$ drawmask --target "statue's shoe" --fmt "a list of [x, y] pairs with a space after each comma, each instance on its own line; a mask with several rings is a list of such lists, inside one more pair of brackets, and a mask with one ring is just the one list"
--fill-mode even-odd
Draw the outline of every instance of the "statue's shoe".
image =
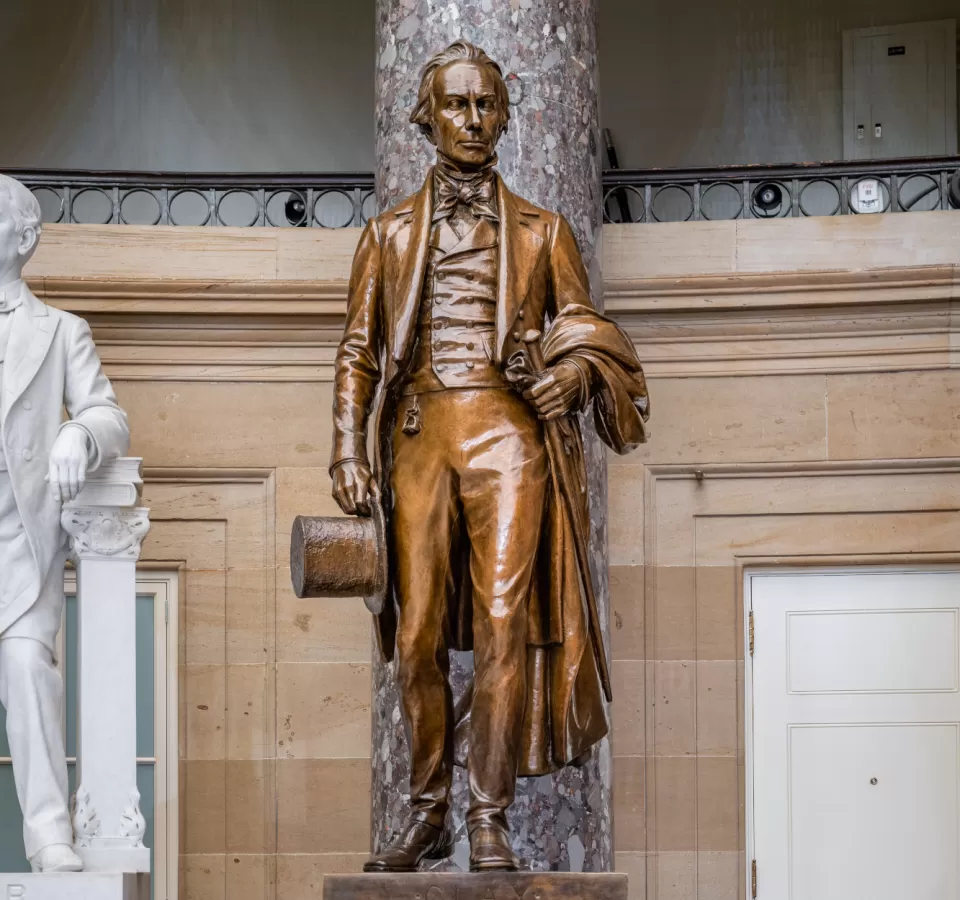
[[415, 872], [422, 861], [444, 859], [452, 855], [454, 844], [454, 835], [448, 828], [440, 828], [418, 821], [411, 821], [392, 844], [380, 853], [373, 856], [363, 865], [363, 872]]
[[43, 848], [30, 859], [31, 866], [33, 873], [56, 872], [81, 872], [84, 867], [83, 862], [69, 844], [53, 844]]
[[508, 830], [501, 825], [485, 823], [474, 827], [469, 831], [470, 847], [470, 868], [471, 872], [496, 871], [516, 871], [520, 863], [511, 848]]

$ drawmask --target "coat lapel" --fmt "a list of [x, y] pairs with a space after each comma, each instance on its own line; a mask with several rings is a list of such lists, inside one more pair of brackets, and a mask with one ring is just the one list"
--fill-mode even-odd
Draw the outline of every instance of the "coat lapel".
[[498, 206], [500, 215], [498, 290], [496, 333], [494, 361], [500, 363], [508, 330], [516, 320], [517, 314], [528, 292], [530, 280], [538, 262], [543, 246], [543, 238], [527, 224], [525, 217], [518, 211], [513, 195], [497, 175]]
[[47, 355], [57, 327], [57, 320], [50, 316], [47, 307], [36, 298], [28, 289], [24, 286], [21, 305], [14, 310], [6, 356], [3, 365], [2, 403], [0, 413], [4, 422], [12, 406], [34, 378]]
[[407, 250], [402, 259], [396, 294], [398, 303], [392, 338], [393, 358], [398, 365], [405, 359], [409, 347], [413, 323], [416, 317], [423, 286], [433, 214], [433, 168], [428, 173], [424, 184], [417, 196], [411, 213], [409, 226], [410, 232], [407, 244]]

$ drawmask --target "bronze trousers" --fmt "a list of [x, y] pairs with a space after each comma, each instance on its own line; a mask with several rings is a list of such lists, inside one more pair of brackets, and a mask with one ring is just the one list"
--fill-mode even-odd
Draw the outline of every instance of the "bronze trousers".
[[[471, 578], [475, 673], [468, 761], [471, 798], [467, 823], [505, 822], [504, 812], [513, 803], [526, 691], [527, 601], [538, 547], [548, 474], [542, 427], [531, 407], [510, 388], [449, 389], [418, 395], [422, 428], [416, 435], [403, 434], [404, 405], [393, 438], [393, 533], [398, 601], [397, 668], [401, 699], [411, 746], [411, 804], [414, 818], [441, 826], [448, 810], [452, 777], [454, 720], [447, 639], [448, 600], [459, 595], [455, 579]], [[458, 571], [459, 541], [469, 541], [469, 571]]]

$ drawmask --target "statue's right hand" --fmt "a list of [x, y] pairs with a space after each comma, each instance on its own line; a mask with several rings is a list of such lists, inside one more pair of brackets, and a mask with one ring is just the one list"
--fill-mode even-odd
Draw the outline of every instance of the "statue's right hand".
[[369, 502], [372, 477], [369, 465], [359, 460], [347, 460], [336, 466], [333, 471], [333, 496], [343, 512], [349, 515], [369, 516], [371, 512]]

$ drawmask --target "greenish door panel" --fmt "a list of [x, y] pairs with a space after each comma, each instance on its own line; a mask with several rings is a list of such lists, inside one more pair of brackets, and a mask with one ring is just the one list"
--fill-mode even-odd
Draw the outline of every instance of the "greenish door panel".
[[[155, 680], [155, 598], [151, 595], [138, 595], [136, 599], [137, 756], [148, 760], [154, 758]], [[22, 818], [16, 793], [7, 738], [5, 713], [0, 706], [0, 872], [28, 872], [30, 867], [25, 855], [22, 832]], [[66, 595], [64, 641], [65, 719], [65, 740], [67, 756], [72, 759], [76, 756], [77, 717], [77, 604], [75, 595]], [[151, 874], [153, 866], [155, 792], [154, 762], [142, 762], [137, 764], [137, 783], [141, 796], [141, 811], [146, 821], [145, 843], [151, 850]], [[76, 765], [71, 762], [68, 766], [71, 796], [76, 786]]]
[[8, 764], [0, 766], [0, 871], [11, 872], [30, 872], [30, 866], [25, 855], [22, 832], [22, 818], [15, 789], [12, 767]]
[[137, 707], [137, 758], [149, 758], [155, 756], [154, 738], [155, 724], [155, 645], [156, 647], [154, 597], [150, 595], [138, 595], [136, 599], [136, 685]]

